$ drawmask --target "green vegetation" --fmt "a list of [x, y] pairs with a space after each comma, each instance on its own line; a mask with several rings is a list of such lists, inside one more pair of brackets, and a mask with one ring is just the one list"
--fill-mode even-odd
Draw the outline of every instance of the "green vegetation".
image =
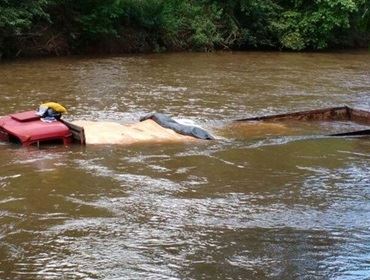
[[133, 52], [179, 50], [191, 50], [208, 51], [216, 49], [241, 49], [316, 50], [343, 47], [363, 47], [369, 45], [370, 31], [370, 5], [368, 0], [194, 0], [26, 0], [0, 0], [0, 56], [9, 57], [21, 55], [33, 55], [96, 52]]

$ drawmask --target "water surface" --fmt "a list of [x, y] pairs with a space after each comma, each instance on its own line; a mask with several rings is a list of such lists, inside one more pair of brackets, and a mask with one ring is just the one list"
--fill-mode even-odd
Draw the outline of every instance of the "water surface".
[[43, 100], [58, 100], [69, 108], [67, 119], [108, 120], [124, 123], [136, 122], [142, 114], [154, 111], [168, 113], [179, 119], [187, 119], [208, 129], [221, 140], [195, 144], [109, 146], [22, 148], [16, 145], [0, 144], [0, 279], [365, 279], [370, 277], [370, 138], [342, 138], [322, 137], [323, 133], [354, 125], [345, 123], [289, 125], [285, 128], [264, 129], [253, 132], [230, 125], [230, 121], [237, 118], [342, 105], [370, 110], [370, 54], [365, 52], [307, 53], [236, 53], [193, 54], [189, 53], [110, 57], [77, 57], [19, 61], [0, 64], [0, 115], [34, 108]]

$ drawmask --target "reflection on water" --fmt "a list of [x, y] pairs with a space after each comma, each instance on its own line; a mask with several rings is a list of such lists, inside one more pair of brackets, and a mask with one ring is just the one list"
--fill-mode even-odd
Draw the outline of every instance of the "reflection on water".
[[207, 54], [176, 54], [97, 58], [72, 58], [19, 61], [0, 65], [0, 115], [37, 106], [40, 100], [53, 99], [64, 103], [69, 109], [68, 119], [114, 120], [124, 123], [136, 121], [140, 115], [152, 111], [162, 111], [206, 127], [220, 137], [218, 141], [187, 145], [180, 144], [168, 145], [158, 144], [138, 146], [63, 147], [55, 146], [39, 149], [0, 144], [0, 279], [198, 279], [365, 279], [369, 277], [370, 223], [370, 138], [335, 138], [319, 136], [354, 125], [346, 123], [278, 123], [258, 125], [230, 124], [229, 120], [250, 116], [341, 105], [370, 109], [369, 53], [343, 54], [225, 53]]

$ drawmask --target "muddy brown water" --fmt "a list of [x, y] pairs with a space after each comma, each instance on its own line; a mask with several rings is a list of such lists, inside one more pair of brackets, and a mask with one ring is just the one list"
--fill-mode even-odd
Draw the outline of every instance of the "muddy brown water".
[[216, 135], [220, 140], [194, 144], [149, 144], [124, 147], [108, 146], [23, 148], [10, 144], [0, 144], [0, 279], [365, 279], [370, 277], [370, 138], [336, 138], [319, 136], [324, 132], [352, 127], [349, 123], [290, 124], [272, 127], [254, 127], [229, 125], [231, 120], [244, 117], [343, 105], [370, 110], [370, 53], [359, 52], [307, 54], [251, 52], [247, 53], [181, 54], [166, 54], [112, 57], [80, 57], [27, 60], [1, 63], [0, 68], [0, 115], [35, 108], [41, 100], [57, 100], [69, 108], [67, 119], [107, 120], [128, 123], [136, 121], [144, 113], [160, 111], [202, 126]]

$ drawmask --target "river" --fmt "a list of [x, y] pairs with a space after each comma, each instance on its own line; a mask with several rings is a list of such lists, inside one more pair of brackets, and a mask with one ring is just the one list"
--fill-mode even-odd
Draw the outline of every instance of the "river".
[[[370, 53], [358, 51], [331, 53], [283, 53], [277, 52], [152, 54], [103, 57], [74, 57], [22, 60], [0, 64], [0, 115], [36, 108], [41, 101], [52, 100], [63, 103], [69, 111], [65, 119], [105, 120], [131, 124], [147, 113], [155, 111], [169, 114], [179, 119], [186, 119], [211, 131], [219, 140], [193, 144], [152, 144], [125, 146], [52, 146], [41, 148], [23, 148], [14, 144], [0, 143], [0, 279], [368, 279], [370, 275], [370, 139], [321, 137], [326, 125], [303, 127], [291, 133], [290, 126], [278, 131], [266, 129], [253, 134], [229, 125], [232, 120], [245, 117], [343, 105], [370, 110]], [[341, 122], [340, 129], [351, 124]], [[332, 130], [339, 125], [326, 124]]]

